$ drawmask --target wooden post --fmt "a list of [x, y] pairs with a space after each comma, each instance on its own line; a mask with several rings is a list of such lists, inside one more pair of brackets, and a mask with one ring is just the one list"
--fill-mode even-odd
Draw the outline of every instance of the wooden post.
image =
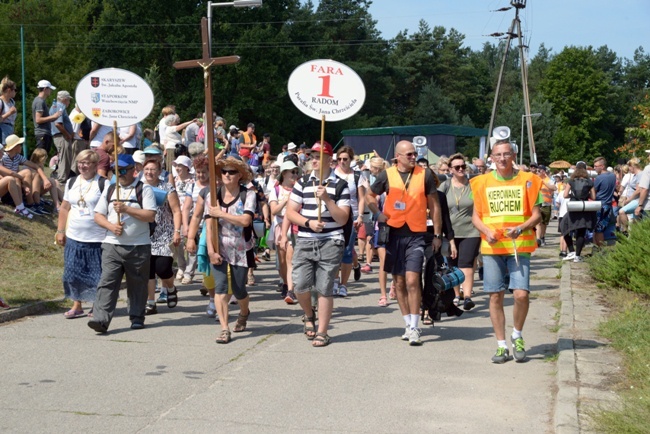
[[[117, 126], [117, 122], [113, 120], [113, 129], [114, 151], [114, 174], [116, 178], [115, 186], [116, 200], [120, 202], [120, 186], [119, 177], [118, 154], [118, 143]], [[121, 224], [121, 217], [120, 213], [117, 213], [118, 224]], [[111, 198], [108, 198], [110, 202]]]
[[[175, 62], [173, 66], [177, 69], [185, 69], [201, 67], [203, 69], [206, 119], [204, 121], [204, 127], [206, 131], [206, 137], [205, 142], [207, 147], [209, 159], [210, 199], [210, 207], [217, 207], [216, 186], [216, 166], [214, 146], [214, 127], [211, 120], [213, 111], [212, 104], [211, 69], [212, 66], [233, 64], [239, 62], [240, 56], [231, 56], [211, 58], [209, 51], [208, 20], [204, 17], [201, 21], [203, 57], [200, 59]], [[213, 218], [208, 220], [208, 224], [211, 224], [213, 236], [212, 240], [207, 240], [212, 243], [215, 252], [219, 253], [218, 230], [218, 220]]]
[[[320, 160], [319, 181], [322, 186], [323, 183], [324, 169], [323, 165], [324, 147], [324, 142], [325, 122], [326, 116], [322, 114], [321, 123], [320, 149]], [[318, 210], [318, 221], [321, 222], [321, 200], [319, 199], [317, 200]]]

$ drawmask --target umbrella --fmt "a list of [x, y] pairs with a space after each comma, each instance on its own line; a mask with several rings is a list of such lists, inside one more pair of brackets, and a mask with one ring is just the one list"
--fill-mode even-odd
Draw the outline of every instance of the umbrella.
[[559, 160], [549, 164], [549, 166], [550, 168], [555, 169], [568, 169], [571, 167], [571, 163], [568, 162], [563, 160]]

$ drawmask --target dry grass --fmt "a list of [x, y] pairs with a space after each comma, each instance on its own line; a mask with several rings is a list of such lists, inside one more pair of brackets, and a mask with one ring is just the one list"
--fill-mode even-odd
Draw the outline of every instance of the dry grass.
[[0, 210], [5, 214], [4, 219], [0, 220], [0, 284], [0, 295], [7, 300], [12, 307], [16, 307], [36, 301], [58, 299], [63, 296], [63, 289], [61, 279], [63, 268], [63, 249], [53, 244], [57, 223], [56, 216], [35, 216], [32, 221], [14, 216], [12, 207], [0, 206]]

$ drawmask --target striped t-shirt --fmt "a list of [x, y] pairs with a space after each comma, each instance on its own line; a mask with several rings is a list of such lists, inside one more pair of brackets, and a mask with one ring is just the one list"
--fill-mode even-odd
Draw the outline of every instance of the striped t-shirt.
[[[295, 184], [290, 199], [298, 204], [302, 207], [300, 214], [305, 217], [310, 219], [317, 220], [318, 214], [317, 200], [315, 196], [315, 192], [319, 184], [319, 179], [313, 171], [306, 182], [304, 178], [300, 178]], [[343, 231], [343, 226], [336, 222], [327, 208], [324, 202], [321, 202], [321, 219], [325, 224], [322, 232], [317, 233], [308, 228], [300, 226], [299, 228], [298, 237], [325, 239], [337, 239], [344, 240]], [[329, 196], [335, 201], [337, 206], [342, 207], [350, 207], [350, 193], [346, 182], [331, 173], [327, 180], [327, 184], [326, 189]], [[339, 197], [335, 197], [338, 183], [344, 184]]]
[[28, 160], [21, 154], [17, 154], [12, 158], [6, 153], [2, 156], [1, 165], [15, 173], [19, 171], [20, 164], [21, 165]]

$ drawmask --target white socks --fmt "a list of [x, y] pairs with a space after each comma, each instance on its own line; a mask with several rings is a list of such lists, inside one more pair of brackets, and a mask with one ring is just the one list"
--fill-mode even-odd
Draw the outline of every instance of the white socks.
[[403, 315], [403, 318], [405, 322], [406, 327], [410, 327], [411, 323], [410, 315], [408, 313], [407, 315]]
[[512, 339], [517, 339], [522, 337], [522, 332], [513, 328], [512, 337]]
[[418, 323], [420, 316], [419, 314], [410, 314], [410, 328], [413, 329], [418, 328]]
[[505, 340], [498, 340], [497, 343], [499, 348], [508, 348], [507, 344]]

